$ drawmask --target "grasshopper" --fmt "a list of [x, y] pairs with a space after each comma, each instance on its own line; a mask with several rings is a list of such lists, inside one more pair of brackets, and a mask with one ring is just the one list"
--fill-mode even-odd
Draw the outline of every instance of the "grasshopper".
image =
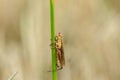
[[61, 70], [65, 64], [64, 52], [63, 47], [63, 38], [61, 33], [58, 33], [55, 37], [55, 42], [56, 56], [56, 62], [57, 70]]
[[63, 69], [63, 67], [65, 64], [64, 52], [63, 47], [63, 38], [61, 33], [58, 33], [55, 37], [55, 45], [54, 46], [52, 45], [53, 43], [51, 45], [52, 48], [55, 48], [56, 52], [56, 64], [57, 70], [59, 70]]

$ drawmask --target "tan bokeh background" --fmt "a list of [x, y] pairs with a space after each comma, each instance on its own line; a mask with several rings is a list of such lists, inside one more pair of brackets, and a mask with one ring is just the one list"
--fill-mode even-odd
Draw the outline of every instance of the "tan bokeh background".
[[[64, 69], [58, 72], [58, 80], [120, 80], [120, 23], [120, 11], [119, 13], [120, 5], [120, 0], [55, 0], [55, 25], [56, 33], [61, 32], [64, 38], [65, 57], [66, 63]], [[17, 73], [13, 79], [14, 80], [52, 80], [51, 73], [46, 71], [51, 70], [51, 52], [49, 44], [50, 44], [50, 27], [49, 0], [0, 0], [0, 80], [9, 80], [11, 76]]]

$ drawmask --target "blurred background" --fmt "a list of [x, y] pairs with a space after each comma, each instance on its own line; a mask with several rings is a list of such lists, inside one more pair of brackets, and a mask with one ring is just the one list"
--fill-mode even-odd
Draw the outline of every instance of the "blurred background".
[[[63, 70], [58, 71], [58, 80], [120, 80], [120, 21], [120, 0], [55, 0], [55, 25], [56, 33], [60, 32], [63, 34], [65, 55], [66, 64]], [[46, 71], [51, 70], [51, 52], [49, 44], [50, 44], [50, 9], [49, 0], [0, 0], [0, 80], [10, 80], [10, 77], [17, 73], [12, 80], [52, 80], [52, 73]]]

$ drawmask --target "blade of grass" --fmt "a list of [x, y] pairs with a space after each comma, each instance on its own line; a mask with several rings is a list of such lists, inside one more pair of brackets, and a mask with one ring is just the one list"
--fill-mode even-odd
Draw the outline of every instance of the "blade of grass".
[[17, 70], [16, 72], [12, 74], [8, 80], [13, 80], [14, 76], [15, 77], [17, 73]]
[[[54, 22], [54, 0], [50, 0], [50, 14], [51, 28], [51, 41], [54, 47], [55, 44], [54, 42], [55, 40], [55, 35]], [[52, 56], [52, 80], [57, 80], [57, 72], [55, 71], [56, 69], [56, 61], [55, 48], [51, 48]]]

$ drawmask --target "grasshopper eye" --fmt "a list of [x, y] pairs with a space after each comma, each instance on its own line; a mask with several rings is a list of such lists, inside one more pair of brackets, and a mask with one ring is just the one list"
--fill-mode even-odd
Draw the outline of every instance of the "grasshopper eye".
[[60, 33], [57, 34], [60, 36], [62, 36], [62, 34]]

